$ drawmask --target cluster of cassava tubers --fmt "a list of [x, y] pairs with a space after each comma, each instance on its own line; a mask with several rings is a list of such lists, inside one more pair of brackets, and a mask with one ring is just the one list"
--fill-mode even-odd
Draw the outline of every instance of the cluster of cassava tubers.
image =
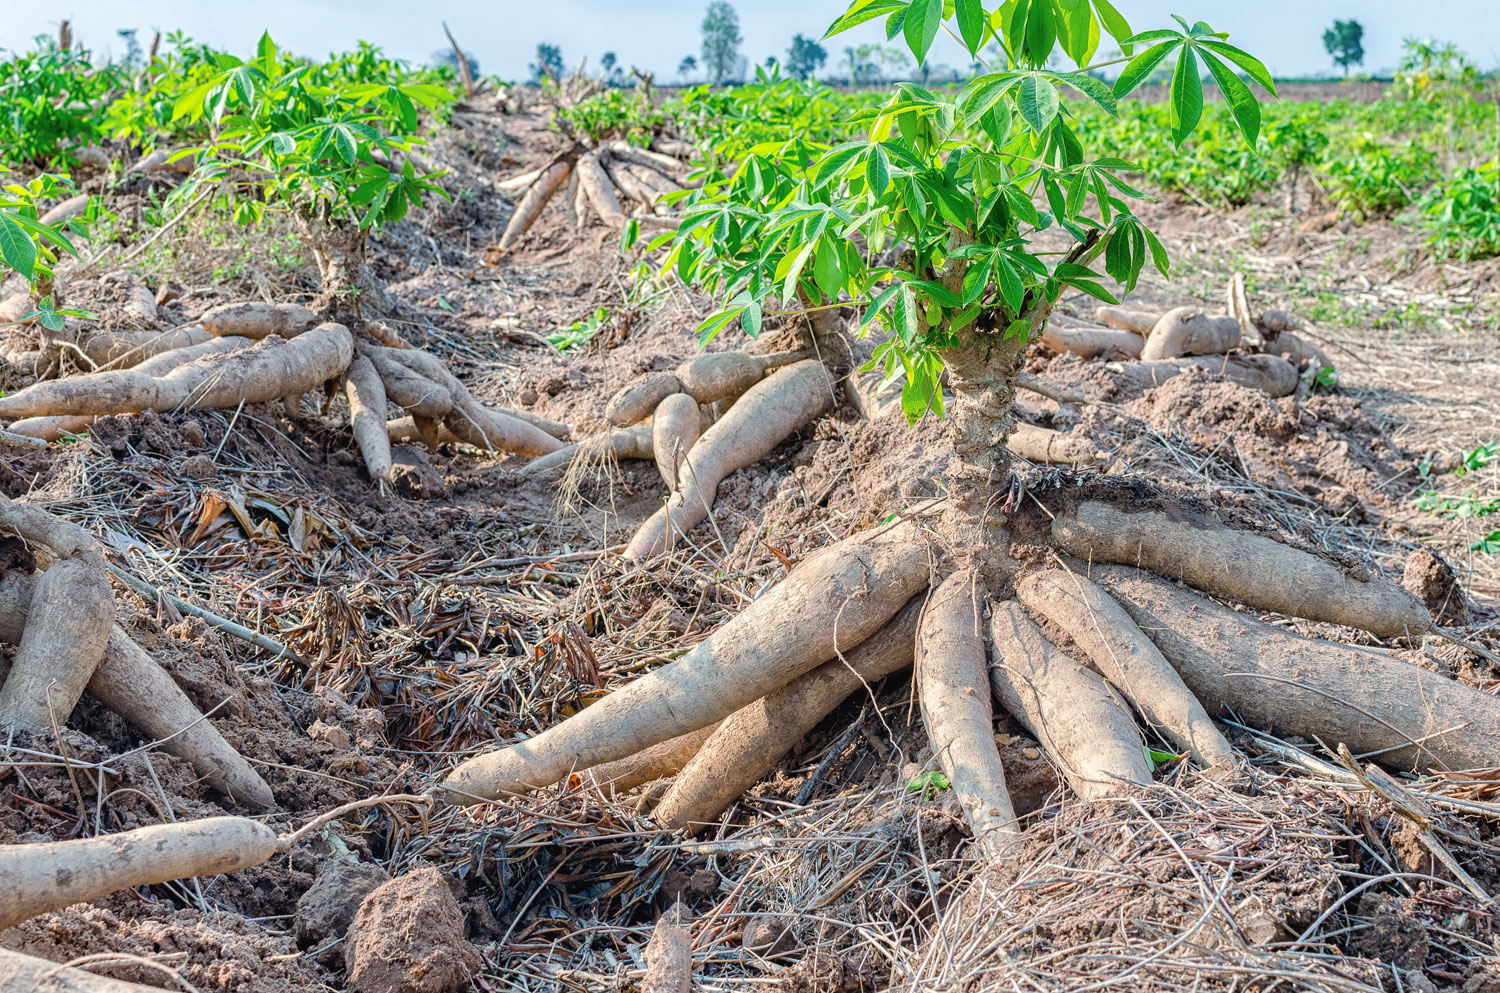
[[116, 609], [101, 549], [87, 532], [37, 508], [0, 497], [0, 539], [21, 540], [42, 568], [35, 572], [16, 565], [0, 573], [0, 641], [18, 646], [8, 673], [0, 673], [0, 735], [43, 732], [66, 725], [80, 697], [86, 693], [134, 726], [148, 740], [161, 741], [163, 749], [189, 762], [212, 787], [246, 807], [261, 810], [273, 803], [270, 788], [197, 708], [177, 684], [115, 621]]
[[[621, 228], [632, 215], [642, 224], [675, 227], [675, 220], [656, 216], [659, 197], [685, 187], [686, 164], [674, 156], [614, 139], [591, 147], [579, 142], [543, 167], [502, 181], [498, 187], [506, 193], [524, 193], [496, 248], [501, 255], [513, 250], [539, 218], [545, 207], [560, 191], [564, 192], [564, 206], [574, 227], [582, 229], [593, 215], [610, 227]], [[621, 201], [633, 201], [637, 205], [629, 216]]]
[[1111, 369], [1121, 381], [1137, 390], [1150, 389], [1195, 366], [1275, 397], [1289, 396], [1333, 366], [1325, 354], [1293, 331], [1292, 318], [1278, 310], [1268, 310], [1254, 319], [1245, 298], [1243, 274], [1237, 274], [1229, 285], [1227, 314], [1211, 315], [1198, 306], [1181, 306], [1163, 312], [1118, 306], [1099, 306], [1093, 321], [1062, 313], [1053, 313], [1040, 339], [1043, 347], [1055, 353], [1071, 353], [1085, 359], [1099, 358], [1113, 362]]
[[[484, 449], [534, 456], [560, 449], [570, 427], [526, 412], [494, 408], [481, 403], [438, 359], [389, 335], [380, 342], [358, 338], [341, 324], [320, 321], [315, 313], [299, 304], [228, 303], [209, 310], [194, 324], [160, 332], [109, 331], [92, 333], [79, 348], [97, 367], [92, 373], [44, 381], [0, 398], [0, 419], [13, 419], [9, 432], [46, 441], [81, 432], [98, 416], [155, 411], [234, 408], [241, 404], [295, 399], [341, 377], [350, 406], [354, 435], [373, 480], [386, 481], [391, 470], [390, 437], [412, 434], [435, 448], [444, 437]], [[387, 422], [387, 402], [405, 410], [409, 417]]]
[[1420, 771], [1492, 766], [1500, 737], [1500, 701], [1383, 651], [1302, 637], [1166, 582], [1164, 576], [1256, 609], [1340, 624], [1390, 639], [1439, 632], [1426, 610], [1400, 586], [1346, 571], [1323, 559], [1176, 506], [1123, 510], [1104, 500], [1090, 499], [1049, 508], [1053, 565], [1022, 565], [999, 579], [944, 561], [918, 523], [907, 521], [820, 551], [682, 658], [636, 680], [537, 736], [463, 762], [438, 787], [439, 795], [458, 804], [494, 800], [551, 785], [573, 774], [587, 774], [602, 787], [619, 791], [671, 776], [652, 813], [663, 827], [697, 830], [710, 825], [841, 701], [882, 677], [915, 664], [915, 683], [931, 745], [983, 850], [998, 857], [1010, 850], [1018, 829], [993, 735], [992, 695], [1038, 738], [1070, 787], [1085, 799], [1107, 796], [1152, 782], [1137, 718], [1204, 769], [1238, 761], [1211, 717], [1219, 713], [1381, 756], [1381, 761]]
[[734, 351], [696, 356], [681, 363], [674, 371], [647, 373], [618, 391], [605, 406], [606, 425], [598, 435], [531, 462], [522, 470], [528, 474], [554, 469], [584, 455], [654, 460], [669, 494], [666, 504], [639, 528], [624, 552], [627, 561], [641, 561], [671, 550], [685, 533], [709, 517], [719, 483], [731, 473], [760, 461], [793, 433], [833, 407], [835, 382], [823, 364], [804, 350], [755, 355]]

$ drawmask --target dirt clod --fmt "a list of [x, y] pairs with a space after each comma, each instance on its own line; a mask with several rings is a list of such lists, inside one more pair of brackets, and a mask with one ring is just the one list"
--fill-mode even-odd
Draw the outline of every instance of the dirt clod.
[[1419, 548], [1412, 551], [1406, 559], [1402, 582], [1407, 589], [1420, 598], [1440, 624], [1461, 626], [1468, 623], [1468, 607], [1466, 597], [1453, 568], [1437, 554], [1426, 548]]
[[307, 948], [322, 945], [344, 936], [365, 898], [378, 887], [390, 881], [389, 875], [378, 866], [370, 863], [339, 862], [332, 865], [320, 874], [314, 883], [297, 902], [294, 920], [296, 937], [300, 947]]
[[434, 468], [425, 452], [413, 446], [399, 445], [392, 448], [392, 484], [399, 495], [413, 499], [432, 499], [442, 496], [447, 490], [446, 481]]
[[478, 951], [466, 941], [464, 918], [446, 882], [435, 868], [420, 869], [379, 886], [365, 898], [347, 932], [345, 959], [348, 970], [347, 989], [353, 993], [456, 993], [482, 963]]

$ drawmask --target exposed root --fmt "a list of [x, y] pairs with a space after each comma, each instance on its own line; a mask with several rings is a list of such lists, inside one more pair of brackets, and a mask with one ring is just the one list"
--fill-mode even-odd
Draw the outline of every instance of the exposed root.
[[1100, 451], [1085, 436], [1065, 433], [1020, 422], [1007, 440], [1007, 446], [1013, 454], [1037, 464], [1062, 464], [1078, 466], [1091, 465], [1107, 457], [1105, 453]]
[[1148, 335], [1163, 315], [1161, 312], [1143, 310], [1111, 305], [1097, 307], [1095, 313], [1098, 320], [1109, 326], [1133, 332], [1143, 336]]
[[562, 157], [547, 166], [531, 184], [508, 224], [498, 244], [498, 249], [502, 254], [513, 250], [538, 219], [546, 205], [557, 192], [565, 186], [574, 170], [574, 164], [571, 157]]
[[1276, 730], [1279, 735], [1302, 735], [1334, 746], [1342, 741], [1357, 753], [1376, 755], [1383, 764], [1420, 771], [1493, 767], [1500, 763], [1500, 702], [1490, 695], [1383, 652], [1299, 636], [1177, 588], [1139, 570], [1110, 566], [1095, 570], [1099, 580], [1150, 636], [1199, 698], [1237, 719]]
[[1101, 357], [1112, 359], [1135, 359], [1140, 357], [1145, 345], [1143, 337], [1135, 332], [1078, 326], [1070, 326], [1054, 317], [1050, 320], [1040, 339], [1043, 346], [1059, 353], [1068, 352], [1086, 359]]
[[[184, 691], [118, 624], [109, 633], [103, 659], [90, 678], [84, 691], [135, 727], [149, 741], [161, 741], [164, 750], [189, 762], [211, 787], [251, 809], [265, 809], [274, 803], [270, 788], [189, 699]], [[18, 643], [22, 635], [35, 591], [35, 577], [13, 569], [0, 577], [0, 642]]]
[[1152, 389], [1193, 367], [1201, 368], [1212, 375], [1226, 378], [1248, 388], [1259, 390], [1277, 398], [1291, 395], [1297, 389], [1298, 377], [1296, 368], [1284, 359], [1274, 355], [1253, 355], [1197, 356], [1181, 358], [1123, 363], [1111, 370], [1126, 384], [1139, 392]]
[[387, 397], [380, 375], [368, 357], [360, 354], [353, 359], [347, 373], [345, 390], [349, 405], [351, 429], [372, 480], [382, 484], [390, 479], [392, 468], [391, 444], [386, 421]]
[[1018, 602], [1006, 601], [991, 604], [991, 628], [994, 662], [990, 670], [990, 682], [1000, 703], [1038, 738], [1075, 792], [1085, 799], [1096, 799], [1153, 781], [1141, 737], [1131, 712], [1094, 671], [1050, 643]]
[[678, 393], [665, 398], [657, 407], [652, 419], [652, 453], [659, 472], [670, 491], [676, 492], [681, 486], [680, 471], [685, 464], [689, 452], [698, 439], [702, 418], [697, 400], [686, 393]]
[[993, 712], [987, 674], [988, 660], [980, 622], [983, 592], [975, 572], [962, 570], [953, 574], [934, 590], [921, 617], [916, 639], [915, 678], [923, 719], [933, 751], [949, 781], [978, 844], [989, 857], [1002, 859], [1014, 851], [1020, 835], [993, 730]]
[[436, 787], [438, 794], [451, 802], [467, 804], [550, 785], [571, 772], [629, 756], [653, 745], [711, 724], [775, 690], [842, 651], [851, 650], [885, 624], [928, 580], [928, 552], [909, 524], [872, 537], [863, 535], [829, 548], [801, 563], [779, 584], [679, 660], [647, 674], [533, 738], [463, 762]]
[[1196, 307], [1187, 306], [1175, 308], [1163, 315], [1148, 333], [1140, 358], [1144, 361], [1153, 361], [1189, 355], [1226, 353], [1239, 345], [1242, 333], [1238, 321], [1230, 316], [1209, 316]]
[[628, 757], [592, 767], [585, 774], [597, 784], [613, 793], [623, 793], [638, 786], [677, 774], [689, 763], [722, 724], [716, 723], [656, 744]]
[[654, 810], [653, 818], [664, 827], [694, 829], [710, 823], [772, 769], [780, 759], [846, 698], [874, 682], [912, 664], [914, 637], [924, 598], [917, 597], [901, 609], [883, 628], [857, 647], [829, 661], [726, 718], [679, 773]]
[[[353, 341], [347, 329], [338, 324], [325, 324], [290, 341], [274, 337], [256, 343], [243, 338], [224, 338], [161, 355], [132, 369], [105, 372], [40, 383], [0, 399], [0, 417], [20, 418], [66, 414], [95, 415], [224, 407], [275, 400], [292, 393], [309, 391], [346, 369], [353, 356]], [[216, 354], [228, 350], [238, 351], [235, 362], [223, 362]], [[171, 359], [169, 370], [161, 372], [152, 364]]]
[[36, 733], [65, 723], [105, 655], [106, 645], [117, 613], [102, 554], [96, 546], [78, 550], [47, 568], [37, 580], [13, 664], [0, 689], [0, 728]]
[[1135, 565], [1184, 581], [1202, 590], [1287, 615], [1347, 625], [1383, 637], [1407, 637], [1435, 631], [1435, 625], [1422, 603], [1397, 584], [1363, 574], [1353, 575], [1329, 561], [1261, 536], [1231, 529], [1211, 519], [1179, 509], [1171, 511], [1124, 511], [1100, 501], [1087, 501], [1057, 516], [1052, 526], [1053, 537], [1071, 554], [1086, 561]]
[[1017, 585], [1017, 595], [1029, 610], [1049, 620], [1063, 630], [1129, 700], [1145, 720], [1205, 767], [1234, 764], [1236, 756], [1199, 701], [1153, 643], [1109, 595], [1082, 576], [1059, 569], [1049, 569], [1027, 575]]
[[735, 405], [697, 441], [679, 475], [682, 485], [663, 507], [638, 529], [624, 553], [627, 560], [638, 561], [668, 551], [683, 534], [707, 518], [719, 484], [730, 473], [760, 461], [798, 428], [827, 411], [832, 406], [832, 380], [824, 366], [816, 360], [806, 360], [787, 366], [749, 389]]

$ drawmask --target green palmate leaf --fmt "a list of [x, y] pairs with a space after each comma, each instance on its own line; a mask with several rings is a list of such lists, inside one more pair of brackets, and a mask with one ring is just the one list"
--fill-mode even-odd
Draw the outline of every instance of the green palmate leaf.
[[1204, 51], [1203, 58], [1225, 98], [1234, 119], [1245, 139], [1252, 147], [1256, 144], [1261, 121], [1261, 113], [1258, 103], [1249, 89], [1236, 74], [1216, 58]]
[[13, 269], [29, 282], [34, 278], [37, 250], [35, 243], [13, 216], [7, 213], [0, 213], [0, 257]]
[[826, 299], [831, 301], [837, 298], [843, 281], [842, 261], [836, 243], [831, 239], [824, 238], [818, 242], [814, 265], [814, 281]]
[[971, 55], [976, 54], [984, 42], [986, 20], [981, 0], [955, 0], [955, 11], [961, 38]]
[[1043, 65], [1050, 56], [1057, 41], [1057, 29], [1051, 0], [1032, 0], [1028, 12], [1026, 28], [1026, 53], [1034, 64]]
[[1039, 73], [1033, 71], [1021, 80], [1017, 104], [1020, 114], [1036, 135], [1044, 134], [1059, 111], [1059, 97], [1055, 86], [1046, 78]]
[[1153, 264], [1163, 276], [1167, 276], [1169, 272], [1170, 262], [1169, 256], [1161, 242], [1151, 230], [1142, 226], [1141, 230], [1151, 251]]
[[1109, 0], [1092, 0], [1093, 5], [1104, 28], [1120, 45], [1122, 53], [1127, 56], [1131, 55], [1133, 46], [1126, 40], [1131, 36], [1132, 32], [1127, 21], [1115, 8]]
[[1179, 146], [1193, 132], [1200, 120], [1203, 108], [1203, 94], [1198, 62], [1191, 46], [1183, 45], [1173, 74], [1170, 90], [1170, 120], [1174, 140]]
[[1122, 98], [1147, 81], [1171, 51], [1184, 43], [1180, 39], [1175, 41], [1162, 42], [1134, 57], [1121, 72], [1114, 85], [1113, 91], [1116, 98]]
[[890, 183], [890, 163], [889, 158], [883, 146], [876, 144], [871, 147], [870, 154], [866, 164], [866, 178], [871, 191], [878, 197], [883, 196]]
[[1076, 65], [1085, 66], [1097, 49], [1100, 37], [1099, 25], [1088, 0], [1059, 0], [1062, 17], [1059, 38], [1064, 51]]
[[1198, 45], [1202, 48], [1215, 53], [1237, 64], [1254, 80], [1275, 96], [1276, 92], [1274, 80], [1264, 64], [1249, 54], [1224, 42], [1207, 38], [1199, 38]]
[[833, 22], [824, 34], [825, 38], [849, 29], [865, 22], [897, 11], [904, 10], [907, 5], [905, 0], [856, 0], [847, 11]]
[[919, 65], [925, 62], [926, 56], [939, 30], [943, 16], [944, 0], [912, 0], [903, 23], [903, 30], [907, 44], [915, 56]]
[[960, 94], [957, 103], [959, 109], [968, 121], [978, 120], [1002, 102], [1006, 93], [1020, 81], [1020, 76], [1013, 73], [981, 75], [969, 83]]

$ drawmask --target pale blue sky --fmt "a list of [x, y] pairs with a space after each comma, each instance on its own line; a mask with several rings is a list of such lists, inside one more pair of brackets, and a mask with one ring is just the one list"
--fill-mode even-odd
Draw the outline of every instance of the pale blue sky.
[[[210, 0], [63, 0], [59, 4], [11, 1], [0, 21], [0, 48], [26, 48], [33, 34], [55, 32], [58, 17], [70, 17], [76, 35], [97, 50], [121, 48], [114, 30], [136, 26], [147, 44], [152, 28], [183, 29], [195, 38], [246, 53], [266, 26], [281, 45], [314, 56], [366, 39], [401, 57], [423, 60], [445, 44], [439, 22], [445, 19], [487, 72], [522, 78], [539, 40], [559, 44], [570, 66], [585, 54], [595, 66], [602, 51], [615, 50], [624, 66], [641, 65], [669, 81], [681, 56], [698, 51], [698, 27], [707, 0], [660, 0], [650, 3], [598, 0], [256, 0], [240, 3]], [[1174, 11], [1231, 32], [1232, 40], [1261, 57], [1278, 75], [1301, 75], [1330, 69], [1320, 35], [1334, 18], [1355, 17], [1365, 23], [1366, 70], [1377, 71], [1394, 66], [1405, 34], [1457, 41], [1483, 69], [1500, 66], [1500, 0], [1132, 0], [1114, 0], [1136, 29], [1165, 26]], [[819, 36], [845, 5], [839, 0], [737, 0], [747, 56], [753, 64], [769, 54], [783, 55], [793, 33]], [[943, 38], [933, 60], [954, 63], [967, 62], [957, 45]], [[850, 34], [854, 43], [883, 38], [878, 29], [866, 28]], [[825, 43], [834, 61], [849, 40], [842, 36]]]

